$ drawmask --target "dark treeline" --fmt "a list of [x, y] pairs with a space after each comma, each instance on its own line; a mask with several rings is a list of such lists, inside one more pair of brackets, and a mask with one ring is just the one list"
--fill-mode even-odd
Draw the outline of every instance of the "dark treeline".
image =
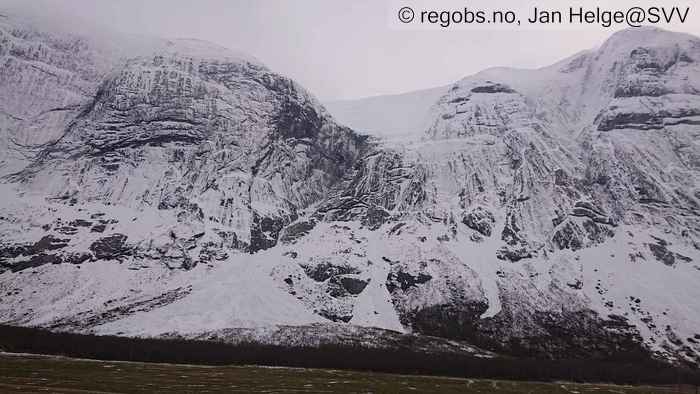
[[0, 325], [0, 351], [58, 355], [88, 359], [217, 365], [234, 364], [248, 364], [297, 367], [347, 369], [408, 374], [442, 375], [446, 376], [534, 381], [564, 380], [578, 382], [605, 382], [623, 384], [700, 384], [700, 372], [696, 370], [674, 368], [666, 364], [647, 360], [636, 363], [587, 360], [544, 360], [504, 358], [487, 359], [453, 354], [427, 354], [405, 350], [369, 349], [365, 347], [325, 345], [318, 347], [290, 347], [254, 344], [227, 344], [218, 342], [175, 339], [151, 339], [57, 333], [40, 329]]

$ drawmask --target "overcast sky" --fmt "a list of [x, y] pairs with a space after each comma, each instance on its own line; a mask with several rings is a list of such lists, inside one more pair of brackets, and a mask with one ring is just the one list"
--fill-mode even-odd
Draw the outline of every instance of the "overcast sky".
[[[344, 99], [403, 92], [447, 84], [488, 67], [498, 66], [533, 67], [545, 66], [581, 50], [599, 46], [612, 31], [604, 29], [580, 31], [521, 31], [507, 30], [493, 31], [479, 30], [407, 31], [392, 29], [387, 21], [389, 3], [378, 0], [121, 0], [22, 0], [32, 6], [66, 15], [74, 15], [123, 32], [178, 38], [196, 38], [210, 41], [251, 54], [274, 70], [298, 81], [322, 100]], [[696, 19], [685, 29], [700, 35], [700, 20]], [[0, 0], [0, 5], [8, 5], [11, 0]], [[498, 1], [500, 7], [509, 1]]]

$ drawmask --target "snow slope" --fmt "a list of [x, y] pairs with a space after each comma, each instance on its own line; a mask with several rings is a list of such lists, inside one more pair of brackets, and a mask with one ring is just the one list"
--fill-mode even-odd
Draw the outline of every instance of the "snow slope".
[[337, 121], [362, 133], [366, 133], [388, 139], [402, 139], [412, 135], [423, 133], [429, 119], [429, 111], [431, 107], [447, 90], [446, 86], [400, 94], [369, 97], [360, 99], [331, 101], [324, 103], [329, 112], [335, 117]]

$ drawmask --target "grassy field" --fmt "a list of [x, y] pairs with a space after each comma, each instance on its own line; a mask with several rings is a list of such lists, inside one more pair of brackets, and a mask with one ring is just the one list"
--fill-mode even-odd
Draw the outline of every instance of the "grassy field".
[[222, 392], [266, 393], [273, 392], [296, 393], [336, 392], [381, 393], [627, 393], [631, 394], [684, 392], [695, 393], [695, 387], [642, 387], [590, 384], [518, 382], [414, 376], [318, 369], [277, 368], [244, 366], [202, 366], [125, 362], [110, 362], [75, 359], [47, 356], [0, 354], [0, 392], [17, 393], [47, 392], [56, 393], [142, 393], [165, 392], [169, 393]]

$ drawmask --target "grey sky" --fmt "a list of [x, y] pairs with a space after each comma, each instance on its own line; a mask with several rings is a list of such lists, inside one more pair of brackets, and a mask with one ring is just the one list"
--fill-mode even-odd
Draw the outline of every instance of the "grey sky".
[[[77, 16], [120, 31], [167, 37], [196, 38], [210, 41], [251, 54], [276, 71], [295, 79], [323, 100], [350, 98], [397, 93], [447, 84], [485, 68], [496, 66], [534, 67], [547, 65], [576, 52], [599, 45], [613, 31], [604, 29], [577, 31], [485, 31], [481, 30], [407, 31], [391, 29], [387, 20], [389, 3], [378, 0], [202, 0], [197, 1], [175, 0], [25, 0], [30, 6], [54, 10], [58, 13]], [[683, 29], [700, 35], [700, 24], [697, 19]], [[498, 6], [506, 6], [510, 1], [500, 1]], [[9, 0], [0, 0], [0, 5], [7, 4]]]

